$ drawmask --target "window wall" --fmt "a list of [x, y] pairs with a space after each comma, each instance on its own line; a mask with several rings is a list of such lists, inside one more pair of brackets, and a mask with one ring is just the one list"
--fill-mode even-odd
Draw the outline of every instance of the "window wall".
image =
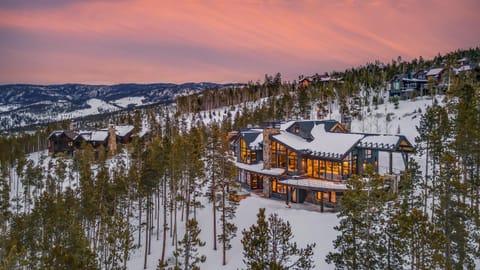
[[249, 150], [244, 139], [241, 139], [240, 142], [240, 158], [241, 162], [249, 164], [251, 163], [255, 163], [257, 160], [257, 153], [254, 151]]
[[271, 161], [272, 167], [281, 168], [287, 168], [287, 150], [285, 146], [276, 142], [272, 141], [270, 149], [271, 153]]
[[307, 168], [306, 169], [306, 175], [313, 178], [327, 179], [336, 180], [342, 180], [342, 173], [343, 169], [342, 162], [337, 162], [324, 160], [314, 159], [307, 158], [306, 163]]
[[278, 179], [277, 178], [273, 178], [271, 182], [272, 184], [272, 192], [282, 194], [286, 194], [286, 186], [278, 183]]

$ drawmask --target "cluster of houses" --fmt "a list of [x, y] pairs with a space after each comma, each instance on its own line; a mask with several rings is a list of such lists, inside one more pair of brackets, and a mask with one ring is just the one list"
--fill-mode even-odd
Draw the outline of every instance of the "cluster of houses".
[[343, 78], [338, 78], [331, 76], [327, 74], [321, 75], [316, 74], [311, 76], [301, 77], [299, 80], [299, 86], [306, 87], [315, 82], [322, 83], [320, 84], [337, 83], [341, 83], [343, 82]]
[[56, 130], [51, 133], [48, 137], [49, 145], [49, 154], [54, 155], [58, 153], [63, 153], [71, 155], [75, 150], [80, 149], [84, 143], [91, 145], [96, 149], [102, 147], [108, 152], [115, 153], [118, 144], [128, 144], [132, 139], [134, 127], [131, 125], [112, 126], [108, 128], [98, 129], [78, 129]]
[[454, 67], [450, 68], [444, 67], [437, 67], [429, 69], [422, 69], [414, 72], [410, 72], [403, 74], [397, 74], [387, 82], [387, 88], [390, 96], [398, 96], [404, 98], [410, 98], [414, 96], [422, 96], [428, 93], [429, 90], [434, 90], [439, 93], [446, 89], [454, 78], [462, 73], [470, 71], [472, 68], [467, 58], [457, 59]]
[[[353, 175], [363, 175], [367, 164], [371, 164], [378, 172], [380, 162], [388, 160], [388, 164], [383, 164], [389, 169], [384, 179], [394, 188], [398, 184], [397, 177], [393, 173], [392, 153], [401, 153], [405, 168], [407, 164], [408, 156], [414, 149], [412, 145], [404, 135], [387, 135], [360, 133], [352, 133], [342, 124], [334, 120], [303, 120], [272, 124], [264, 128], [245, 128], [232, 133], [231, 145], [236, 157], [236, 166], [238, 170], [238, 181], [247, 189], [261, 191], [265, 197], [272, 197], [285, 200], [287, 204], [291, 202], [302, 203], [306, 201], [320, 205], [322, 212], [326, 206], [336, 208], [339, 198], [347, 188], [345, 181]], [[380, 159], [380, 152], [385, 152], [389, 158]]]

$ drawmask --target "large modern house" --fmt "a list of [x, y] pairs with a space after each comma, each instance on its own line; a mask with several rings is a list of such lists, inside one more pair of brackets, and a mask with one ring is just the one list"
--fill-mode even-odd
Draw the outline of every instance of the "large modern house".
[[388, 169], [387, 174], [393, 174], [392, 153], [400, 153], [406, 167], [408, 154], [413, 152], [413, 146], [404, 135], [388, 135], [357, 133], [351, 133], [340, 123], [334, 120], [302, 120], [272, 125], [267, 128], [250, 128], [240, 129], [232, 139], [232, 145], [236, 158], [236, 166], [239, 170], [238, 181], [245, 187], [252, 190], [262, 190], [264, 196], [280, 198], [288, 202], [302, 203], [306, 201], [321, 205], [322, 212], [325, 205], [335, 206], [339, 197], [347, 188], [345, 181], [353, 175], [362, 175], [367, 165], [372, 164], [378, 172], [380, 152], [385, 152], [388, 157], [381, 162], [388, 162]]

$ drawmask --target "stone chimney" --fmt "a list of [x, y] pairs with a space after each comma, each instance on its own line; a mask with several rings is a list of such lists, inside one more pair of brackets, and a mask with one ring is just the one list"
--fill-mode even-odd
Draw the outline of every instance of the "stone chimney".
[[116, 132], [114, 126], [112, 125], [110, 125], [108, 131], [109, 136], [108, 137], [108, 150], [110, 155], [112, 156], [116, 154], [117, 146], [116, 136]]
[[272, 168], [271, 163], [271, 153], [270, 149], [271, 145], [271, 141], [269, 137], [269, 135], [278, 133], [279, 131], [278, 129], [272, 128], [265, 128], [263, 131], [263, 169], [270, 169]]

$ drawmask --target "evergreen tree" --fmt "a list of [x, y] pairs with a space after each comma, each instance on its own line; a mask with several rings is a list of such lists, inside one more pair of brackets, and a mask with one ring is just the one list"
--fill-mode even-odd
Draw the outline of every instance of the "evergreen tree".
[[257, 217], [257, 223], [251, 226], [249, 229], [242, 232], [243, 236], [242, 240], [244, 260], [243, 261], [246, 265], [248, 269], [258, 270], [265, 269], [313, 269], [314, 267], [312, 256], [315, 244], [307, 245], [306, 248], [298, 248], [296, 243], [292, 241], [293, 236], [289, 222], [284, 221], [275, 214], [270, 215], [267, 222], [265, 218], [265, 208], [260, 208]]
[[199, 237], [201, 231], [198, 226], [198, 222], [194, 219], [192, 219], [187, 222], [185, 231], [186, 232], [182, 240], [178, 242], [179, 246], [175, 251], [174, 254], [177, 262], [174, 269], [179, 270], [183, 268], [185, 270], [196, 270], [200, 269], [199, 264], [205, 262], [207, 256], [203, 255], [200, 255], [197, 248], [205, 245], [205, 242], [202, 242]]

